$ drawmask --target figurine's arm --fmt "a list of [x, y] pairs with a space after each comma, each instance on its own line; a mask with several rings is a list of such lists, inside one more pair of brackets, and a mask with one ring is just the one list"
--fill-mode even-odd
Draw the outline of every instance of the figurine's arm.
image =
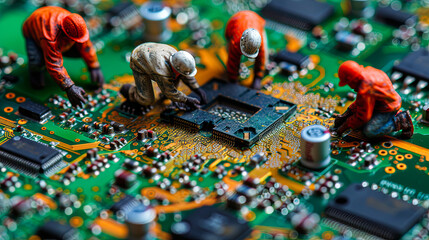
[[195, 77], [190, 77], [182, 76], [181, 78], [184, 83], [193, 91], [194, 91], [199, 88], [199, 83], [198, 85], [197, 81]]
[[266, 62], [266, 53], [267, 49], [265, 49], [266, 45], [265, 41], [267, 41], [268, 40], [264, 38], [265, 34], [263, 34], [261, 45], [259, 51], [259, 53], [256, 59], [255, 58], [254, 71], [254, 77], [257, 78], [261, 79], [264, 77]]
[[363, 95], [358, 95], [356, 101], [352, 104], [354, 108], [353, 111], [354, 109], [353, 115], [347, 119], [345, 124], [348, 128], [357, 129], [361, 127], [365, 124], [371, 119], [375, 105], [375, 100], [371, 95], [367, 94]]
[[175, 102], [181, 102], [185, 103], [186, 102], [188, 97], [182, 92], [178, 90], [175, 86], [175, 85], [168, 77], [162, 76], [153, 76], [155, 81], [156, 81], [162, 93], [169, 99]]
[[63, 91], [71, 87], [75, 83], [71, 79], [63, 65], [63, 59], [61, 51], [57, 47], [55, 43], [47, 40], [41, 40], [41, 47], [43, 50], [45, 62], [47, 70], [56, 83], [60, 86]]
[[83, 43], [76, 43], [76, 47], [80, 53], [81, 56], [84, 60], [88, 67], [88, 68], [92, 69], [99, 68], [100, 66], [96, 53], [96, 51], [91, 41], [89, 40]]
[[193, 91], [200, 97], [200, 102], [201, 104], [205, 104], [207, 103], [206, 94], [204, 90], [200, 88], [198, 83], [195, 77], [190, 77], [182, 76], [182, 81]]
[[230, 81], [234, 82], [238, 82], [239, 78], [239, 72], [242, 54], [238, 44], [235, 44], [231, 42], [228, 51], [227, 70], [227, 74]]

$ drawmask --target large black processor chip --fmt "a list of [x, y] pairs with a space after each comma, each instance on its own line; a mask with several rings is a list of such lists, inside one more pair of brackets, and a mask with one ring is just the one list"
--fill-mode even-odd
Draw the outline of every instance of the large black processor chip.
[[333, 6], [327, 3], [317, 1], [313, 0], [273, 0], [261, 10], [261, 14], [264, 18], [280, 23], [288, 25], [304, 30], [311, 30], [315, 26], [320, 24], [328, 18], [334, 14], [334, 10]]
[[426, 48], [422, 48], [417, 51], [409, 53], [399, 64], [393, 67], [393, 72], [399, 72], [406, 76], [411, 76], [418, 79], [429, 81], [429, 52]]
[[17, 171], [31, 175], [44, 174], [49, 175], [59, 168], [62, 164], [62, 156], [59, 151], [48, 146], [23, 137], [15, 136], [0, 146], [0, 162], [8, 166], [17, 170]]
[[360, 184], [352, 184], [339, 195], [329, 203], [325, 211], [327, 216], [337, 221], [378, 236], [384, 239], [399, 239], [421, 220], [426, 211], [424, 208], [410, 204], [404, 201], [393, 198], [381, 192], [372, 190], [364, 187]]
[[183, 221], [173, 224], [171, 231], [173, 234], [173, 239], [180, 240], [242, 240], [247, 238], [251, 234], [251, 229], [246, 221], [237, 218], [229, 213], [212, 206], [205, 206], [192, 211]]
[[[209, 132], [217, 139], [222, 140], [239, 147], [250, 147], [256, 142], [261, 139], [279, 124], [295, 112], [296, 108], [295, 104], [266, 95], [258, 91], [241, 86], [237, 84], [226, 83], [220, 80], [215, 79], [201, 87], [206, 92], [208, 104], [201, 107], [203, 108], [187, 112], [166, 111], [161, 114], [161, 118], [165, 121], [182, 126], [190, 130]], [[190, 96], [198, 98], [193, 92]]]
[[51, 112], [49, 108], [47, 107], [31, 101], [30, 99], [19, 105], [19, 112], [21, 115], [36, 121], [39, 122], [44, 120], [50, 116]]

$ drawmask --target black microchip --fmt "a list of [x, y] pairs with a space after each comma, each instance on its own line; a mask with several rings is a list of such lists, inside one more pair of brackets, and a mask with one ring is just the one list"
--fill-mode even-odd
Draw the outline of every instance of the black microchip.
[[422, 80], [429, 81], [429, 52], [426, 48], [422, 48], [418, 50], [419, 51], [409, 53], [398, 65], [394, 66], [392, 70], [394, 71], [403, 73], [404, 76], [408, 75]]
[[42, 173], [48, 175], [61, 166], [62, 161], [61, 160], [62, 156], [59, 151], [48, 146], [23, 137], [15, 136], [0, 146], [0, 162], [19, 171], [32, 175], [36, 175]]
[[110, 209], [113, 213], [117, 213], [119, 211], [123, 211], [121, 212], [125, 213], [129, 212], [132, 208], [136, 206], [140, 203], [137, 199], [130, 195], [126, 195], [126, 196], [117, 202], [113, 205], [112, 205]]
[[389, 6], [386, 6], [382, 7], [378, 7], [376, 11], [375, 18], [380, 21], [386, 24], [396, 27], [407, 24], [414, 24], [417, 20], [417, 16], [410, 13], [404, 12], [405, 11], [396, 10]]
[[41, 239], [45, 240], [73, 240], [78, 239], [78, 233], [75, 229], [68, 225], [64, 225], [59, 223], [55, 221], [48, 221], [42, 226], [38, 229], [37, 234]]
[[339, 195], [329, 203], [325, 211], [327, 216], [337, 221], [386, 239], [399, 239], [413, 227], [423, 216], [426, 210], [419, 206], [415, 206], [404, 201], [392, 198], [388, 195], [364, 187], [360, 184], [352, 184]]
[[301, 53], [294, 52], [290, 52], [286, 50], [281, 50], [276, 54], [274, 55], [273, 60], [276, 62], [286, 62], [292, 64], [296, 66], [300, 69], [305, 68], [309, 65], [310, 61], [310, 60], [309, 56], [301, 54]]
[[[172, 226], [173, 239], [182, 240], [210, 240], [214, 239], [221, 240], [242, 240], [249, 236], [251, 229], [245, 220], [239, 219], [229, 213], [212, 206], [204, 206], [193, 211], [181, 222], [177, 223]], [[183, 231], [184, 225], [185, 227], [187, 231]]]
[[[258, 91], [217, 79], [213, 79], [201, 87], [206, 93], [207, 102], [201, 109], [197, 109], [183, 113], [168, 109], [161, 114], [161, 120], [181, 126], [194, 131], [199, 131], [212, 132], [213, 137], [239, 147], [244, 147], [249, 148], [295, 112], [296, 108], [295, 104], [264, 94]], [[194, 92], [189, 95], [198, 98]]]
[[261, 14], [264, 18], [305, 30], [310, 30], [315, 26], [320, 24], [328, 18], [333, 15], [334, 9], [332, 5], [326, 3], [320, 2], [313, 0], [272, 0], [269, 4], [262, 9]]
[[51, 112], [49, 108], [45, 106], [41, 105], [30, 100], [28, 100], [19, 105], [19, 112], [21, 115], [31, 119], [39, 122], [44, 120], [48, 117], [50, 116]]

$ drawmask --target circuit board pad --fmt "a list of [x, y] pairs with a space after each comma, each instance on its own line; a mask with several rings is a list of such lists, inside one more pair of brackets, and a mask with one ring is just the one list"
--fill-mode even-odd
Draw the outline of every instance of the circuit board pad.
[[[347, 5], [338, 0], [322, 1], [326, 15], [310, 22], [268, 21], [266, 29], [271, 55], [282, 50], [299, 53], [308, 57], [270, 67], [259, 93], [284, 104], [277, 106], [279, 111], [288, 112], [272, 128], [250, 143], [241, 145], [215, 137], [208, 123], [195, 129], [166, 122], [161, 116], [169, 102], [158, 98], [153, 110], [144, 116], [136, 116], [121, 112], [118, 108], [124, 100], [118, 92], [123, 84], [135, 82], [129, 64], [130, 53], [142, 41], [142, 26], [134, 29], [124, 25], [107, 27], [106, 19], [119, 2], [109, 0], [97, 1], [77, 0], [78, 4], [66, 6], [70, 11], [82, 14], [87, 22], [106, 82], [102, 93], [94, 93], [87, 68], [82, 60], [65, 58], [64, 65], [74, 82], [85, 89], [89, 96], [87, 105], [81, 110], [72, 109], [68, 104], [67, 96], [46, 73], [46, 88], [39, 90], [32, 89], [29, 83], [26, 49], [22, 29], [23, 21], [46, 1], [0, 0], [1, 59], [17, 54], [17, 61], [11, 65], [0, 61], [0, 147], [8, 146], [14, 139], [24, 138], [28, 145], [50, 147], [56, 164], [60, 153], [62, 157], [61, 164], [53, 173], [32, 175], [5, 164], [0, 165], [0, 239], [36, 239], [50, 231], [49, 220], [60, 224], [57, 229], [68, 235], [78, 235], [78, 239], [126, 239], [128, 232], [123, 213], [140, 202], [150, 203], [157, 215], [152, 232], [155, 239], [171, 239], [188, 236], [173, 231], [179, 222], [199, 223], [192, 212], [202, 207], [213, 214], [221, 215], [245, 236], [238, 234], [236, 239], [332, 239], [336, 236], [354, 239], [381, 239], [374, 234], [325, 215], [325, 209], [350, 185], [357, 183], [419, 208], [426, 215], [404, 233], [401, 239], [428, 239], [429, 176], [429, 128], [423, 113], [429, 95], [424, 83], [425, 70], [396, 68], [407, 55], [420, 52], [429, 42], [429, 7], [422, 1], [384, 1], [412, 14], [399, 16], [396, 21], [406, 21], [414, 17], [424, 28], [405, 40], [399, 28], [374, 18], [366, 19], [372, 30], [355, 44], [343, 41], [338, 27], [344, 25], [342, 32], [352, 32], [353, 19], [348, 15]], [[338, 87], [338, 65], [347, 60], [353, 60], [363, 65], [379, 68], [390, 76], [403, 101], [402, 110], [409, 110], [414, 122], [415, 134], [410, 140], [403, 140], [396, 134], [373, 140], [365, 139], [357, 130], [344, 137], [331, 139], [331, 164], [323, 170], [313, 171], [300, 166], [300, 132], [306, 126], [318, 124], [328, 127], [333, 125], [335, 116], [344, 112], [353, 101], [353, 91], [348, 87]], [[226, 23], [233, 13], [247, 9], [261, 13], [268, 0], [238, 0], [178, 1], [164, 1], [174, 11], [168, 26], [174, 34], [166, 43], [192, 53], [197, 61], [198, 73], [196, 77], [201, 86], [215, 79], [226, 79], [227, 50], [224, 34]], [[244, 125], [261, 110], [253, 103], [244, 103], [245, 111], [237, 104], [227, 105], [222, 97], [214, 100], [201, 111], [216, 116]], [[318, 215], [318, 222], [311, 230], [303, 232], [292, 220], [305, 213]], [[369, 169], [361, 161], [350, 163], [350, 156], [368, 144], [363, 155], [376, 154], [376, 164]], [[251, 86], [253, 63], [243, 58], [240, 68], [241, 86]], [[23, 103], [37, 103], [26, 109], [38, 109], [34, 116], [21, 110]], [[147, 129], [154, 136], [139, 140], [140, 129]], [[258, 195], [242, 202], [240, 196], [249, 196], [249, 189], [258, 191]], [[180, 85], [179, 90], [192, 95], [187, 87]], [[251, 135], [240, 132], [240, 138], [251, 139]], [[324, 31], [317, 33], [312, 25], [319, 25]], [[382, 2], [374, 1], [369, 4], [375, 9]], [[245, 179], [258, 179], [255, 187]], [[268, 205], [264, 198], [268, 193], [272, 197]], [[48, 1], [64, 7], [63, 1]], [[256, 156], [261, 153], [265, 157], [260, 161]], [[137, 8], [144, 2], [135, 0]], [[288, 12], [304, 11], [298, 8]]]

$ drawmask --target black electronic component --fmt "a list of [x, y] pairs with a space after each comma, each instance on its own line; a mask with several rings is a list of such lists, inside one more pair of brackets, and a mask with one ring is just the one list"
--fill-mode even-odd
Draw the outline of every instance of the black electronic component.
[[286, 50], [281, 50], [273, 56], [273, 60], [278, 63], [285, 62], [294, 65], [300, 69], [307, 68], [310, 63], [310, 60], [309, 56], [301, 54], [301, 53], [294, 52], [290, 52]]
[[[246, 221], [237, 218], [229, 213], [212, 206], [204, 206], [193, 211], [181, 222], [175, 223], [172, 227], [173, 239], [182, 240], [207, 240], [211, 239], [234, 240], [240, 240], [244, 239], [250, 235], [251, 229]], [[183, 230], [185, 226], [186, 231]]]
[[61, 167], [65, 165], [61, 160], [63, 155], [59, 151], [44, 144], [36, 142], [32, 140], [17, 136], [0, 145], [0, 162], [21, 172], [31, 175], [36, 175], [42, 173], [49, 176]]
[[[286, 119], [295, 112], [296, 108], [295, 104], [266, 95], [258, 91], [235, 84], [227, 83], [221, 80], [214, 79], [202, 87], [207, 95], [207, 104], [201, 108], [189, 112], [181, 113], [171, 110], [164, 111], [160, 117], [165, 121], [180, 125], [192, 130], [199, 130], [208, 132], [212, 132], [213, 136], [218, 139], [223, 140], [240, 147], [251, 147], [254, 143], [262, 138], [280, 123]], [[198, 98], [193, 92], [190, 96]]]
[[261, 14], [264, 18], [305, 30], [311, 30], [315, 26], [320, 24], [328, 18], [334, 14], [334, 9], [332, 5], [326, 3], [313, 0], [302, 0], [298, 1], [294, 0], [273, 0], [266, 6], [262, 9]]
[[329, 203], [325, 211], [327, 216], [335, 220], [340, 222], [370, 233], [385, 239], [399, 239], [415, 225], [422, 218], [426, 211], [424, 208], [410, 204], [404, 201], [392, 198], [388, 195], [364, 187], [360, 184], [352, 184]]
[[401, 77], [409, 76], [429, 82], [429, 52], [426, 48], [422, 48], [417, 51], [409, 53], [399, 64], [393, 67], [392, 72], [397, 72], [402, 73]]
[[126, 29], [129, 29], [134, 27], [139, 24], [140, 24], [141, 20], [142, 20], [137, 8], [132, 2], [122, 2], [117, 4], [110, 9], [107, 14], [107, 18], [108, 26], [111, 27], [117, 27], [122, 26]]
[[417, 20], [417, 16], [413, 14], [398, 10], [396, 10], [389, 6], [384, 6], [386, 7], [378, 7], [376, 11], [375, 18], [380, 21], [386, 24], [391, 25], [395, 27], [398, 27], [402, 25], [410, 25], [414, 24]]
[[125, 189], [129, 189], [131, 187], [136, 183], [137, 177], [136, 175], [128, 171], [120, 169], [115, 174], [115, 184], [120, 187]]
[[114, 213], [121, 211], [125, 214], [130, 211], [133, 207], [137, 206], [140, 202], [134, 197], [130, 195], [126, 195], [125, 197], [120, 200], [110, 207], [110, 210]]
[[23, 116], [39, 122], [46, 120], [51, 114], [51, 112], [49, 108], [45, 106], [41, 105], [30, 100], [26, 100], [24, 103], [20, 104], [19, 109], [19, 113]]
[[42, 240], [76, 240], [80, 238], [76, 229], [68, 225], [64, 225], [59, 223], [60, 222], [52, 221], [48, 221], [42, 226], [38, 229], [37, 234]]

